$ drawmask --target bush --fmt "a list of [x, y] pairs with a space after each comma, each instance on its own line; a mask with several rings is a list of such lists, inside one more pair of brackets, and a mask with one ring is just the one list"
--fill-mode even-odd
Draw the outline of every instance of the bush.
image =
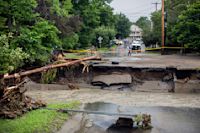
[[109, 47], [110, 46], [110, 42], [113, 38], [114, 40], [114, 38], [116, 34], [116, 32], [114, 28], [107, 27], [103, 26], [97, 28], [93, 31], [95, 32], [95, 38], [96, 36], [95, 40], [98, 41], [95, 43], [99, 43], [97, 38], [100, 37], [104, 38], [103, 39], [102, 42], [101, 47]]
[[52, 24], [45, 20], [38, 21], [35, 25], [30, 27], [31, 28], [25, 27], [21, 28], [21, 31], [20, 36], [16, 37], [16, 39], [12, 41], [12, 45], [13, 44], [18, 47], [21, 47], [27, 54], [28, 52], [30, 56], [28, 59], [31, 63], [35, 62], [39, 64], [43, 64], [47, 62], [49, 60], [50, 54], [53, 48], [61, 47], [61, 42], [58, 36], [59, 30]]
[[0, 65], [1, 63], [0, 68], [0, 74], [4, 74], [14, 70], [20, 66], [22, 66], [23, 62], [23, 60], [29, 57], [25, 52], [23, 52], [21, 48], [17, 48], [13, 49], [9, 46], [9, 38], [12, 38], [11, 34], [8, 36], [4, 34], [0, 36]]
[[63, 48], [66, 49], [71, 49], [76, 48], [74, 47], [78, 44], [79, 38], [79, 36], [75, 33], [72, 34], [68, 36], [63, 39]]

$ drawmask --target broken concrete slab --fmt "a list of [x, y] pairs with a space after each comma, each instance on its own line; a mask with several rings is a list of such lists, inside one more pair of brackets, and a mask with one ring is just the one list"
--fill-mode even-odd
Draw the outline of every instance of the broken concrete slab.
[[115, 73], [107, 75], [102, 75], [94, 76], [92, 82], [93, 85], [103, 85], [107, 86], [119, 84], [131, 84], [132, 82], [132, 78], [130, 74], [122, 74]]

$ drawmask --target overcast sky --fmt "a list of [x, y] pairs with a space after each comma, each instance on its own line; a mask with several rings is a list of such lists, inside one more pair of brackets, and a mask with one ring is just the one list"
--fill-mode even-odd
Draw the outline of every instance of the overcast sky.
[[[124, 14], [133, 22], [134, 22], [141, 16], [146, 16], [150, 17], [150, 13], [156, 10], [155, 4], [151, 4], [157, 2], [161, 3], [161, 0], [113, 0], [111, 4], [111, 7], [113, 7], [115, 12], [117, 13], [121, 13], [120, 12]], [[159, 10], [161, 8], [161, 4], [159, 4], [158, 7]]]

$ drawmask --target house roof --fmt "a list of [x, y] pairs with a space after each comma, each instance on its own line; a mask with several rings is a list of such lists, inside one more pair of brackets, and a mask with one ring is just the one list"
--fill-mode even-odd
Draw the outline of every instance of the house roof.
[[142, 29], [136, 25], [132, 25], [130, 29], [131, 31], [132, 32], [137, 31], [142, 32]]

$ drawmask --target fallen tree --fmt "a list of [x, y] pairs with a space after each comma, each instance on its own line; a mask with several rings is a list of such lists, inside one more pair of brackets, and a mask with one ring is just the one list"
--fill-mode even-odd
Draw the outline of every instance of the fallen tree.
[[100, 57], [94, 56], [90, 56], [92, 57], [88, 57], [77, 60], [64, 63], [57, 64], [53, 64], [45, 66], [40, 68], [35, 68], [37, 69], [30, 70], [23, 72], [17, 73], [10, 75], [4, 75], [3, 79], [4, 78], [5, 79], [16, 78], [20, 78], [22, 76], [26, 76], [31, 74], [40, 72], [49, 70], [50, 69], [56, 68], [69, 66], [79, 63], [83, 61], [96, 59], [100, 59]]
[[39, 108], [45, 106], [45, 103], [41, 102], [43, 101], [33, 99], [29, 97], [24, 94], [26, 92], [26, 88], [23, 87], [24, 83], [28, 82], [27, 81], [26, 79], [18, 84], [14, 86], [8, 87], [8, 85], [6, 86], [3, 81], [4, 79], [8, 79], [16, 78], [16, 80], [22, 79], [24, 77], [35, 73], [47, 71], [51, 69], [62, 67], [64, 67], [74, 65], [78, 63], [82, 63], [84, 61], [89, 60], [100, 59], [100, 58], [96, 56], [92, 56], [92, 57], [83, 58], [78, 60], [68, 62], [66, 61], [60, 61], [60, 63], [53, 64], [31, 70], [26, 71], [12, 74], [10, 75], [5, 75], [0, 78], [0, 79], [3, 84], [0, 90], [0, 117], [3, 118], [15, 118], [18, 116], [20, 116], [26, 112], [31, 110]]

